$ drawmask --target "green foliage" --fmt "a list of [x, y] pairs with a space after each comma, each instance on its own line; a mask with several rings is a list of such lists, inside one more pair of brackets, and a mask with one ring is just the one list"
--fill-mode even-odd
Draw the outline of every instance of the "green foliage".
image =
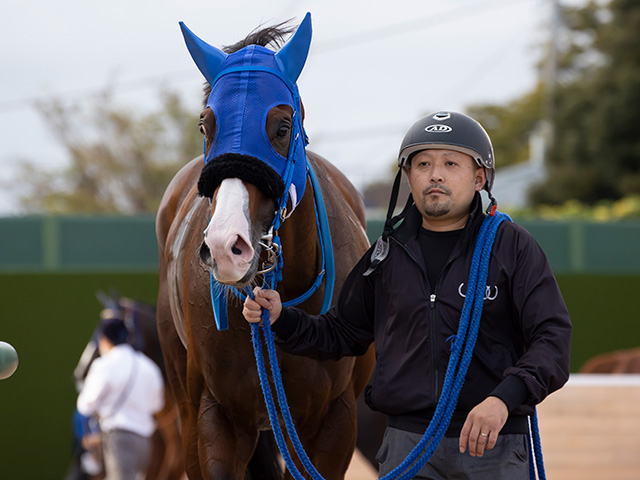
[[527, 220], [538, 219], [554, 221], [563, 220], [574, 220], [578, 219], [599, 222], [606, 222], [630, 219], [640, 219], [640, 195], [633, 195], [617, 200], [602, 200], [594, 204], [586, 204], [574, 199], [565, 201], [564, 203], [557, 205], [542, 204], [532, 208], [517, 210], [513, 209], [505, 212], [519, 220]]
[[169, 92], [160, 92], [160, 109], [150, 113], [143, 113], [115, 105], [108, 91], [85, 108], [75, 105], [67, 105], [57, 99], [38, 105], [39, 111], [68, 155], [68, 166], [63, 170], [50, 171], [42, 167], [43, 162], [25, 161], [18, 183], [21, 187], [20, 197], [23, 210], [32, 213], [117, 213], [134, 214], [154, 212], [168, 183], [179, 168], [201, 151], [202, 140], [197, 127], [198, 118], [194, 113], [185, 109], [177, 95]]
[[611, 0], [606, 6], [592, 2], [581, 8], [572, 8], [565, 11], [566, 24], [569, 29], [571, 42], [562, 58], [560, 82], [554, 98], [555, 124], [556, 134], [548, 165], [549, 179], [532, 191], [531, 196], [534, 203], [560, 205], [570, 198], [592, 205], [603, 200], [615, 200], [640, 193], [640, 137], [637, 132], [640, 121], [640, 51], [640, 5], [631, 0]]
[[468, 108], [469, 115], [476, 119], [484, 126], [492, 141], [497, 168], [524, 162], [529, 159], [529, 137], [534, 130], [536, 130], [542, 116], [542, 88], [539, 84], [533, 91], [504, 105], [475, 105]]

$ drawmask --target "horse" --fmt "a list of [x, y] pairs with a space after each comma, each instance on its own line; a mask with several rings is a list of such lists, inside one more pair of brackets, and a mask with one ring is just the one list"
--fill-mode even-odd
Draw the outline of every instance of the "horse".
[[[320, 313], [327, 294], [336, 294], [350, 270], [368, 248], [364, 204], [359, 193], [342, 172], [318, 154], [304, 150], [303, 107], [296, 99], [296, 81], [308, 53], [311, 29], [309, 14], [282, 46], [283, 38], [294, 30], [285, 23], [255, 30], [235, 45], [220, 50], [203, 42], [181, 23], [187, 47], [205, 79], [205, 107], [200, 116], [199, 128], [204, 137], [204, 154], [185, 165], [168, 185], [156, 215], [156, 230], [159, 252], [158, 328], [170, 385], [180, 411], [186, 471], [190, 479], [282, 478], [283, 473], [274, 450], [270, 424], [257, 373], [249, 323], [241, 316], [242, 303], [232, 291], [258, 285], [268, 270], [281, 261], [281, 279], [276, 288], [285, 302], [301, 297], [323, 274], [323, 249], [316, 218], [317, 203], [310, 191], [322, 190], [335, 258], [335, 283], [322, 279], [317, 290], [297, 306], [311, 313]], [[365, 387], [373, 368], [374, 353], [372, 348], [362, 356], [322, 362], [277, 351], [283, 382], [298, 435], [312, 463], [325, 479], [344, 479], [356, 442], [356, 399]], [[282, 177], [291, 161], [295, 163], [288, 186]], [[313, 169], [319, 182], [315, 189], [306, 170]], [[215, 315], [212, 309], [220, 302], [227, 306]], [[283, 222], [277, 229], [270, 228], [277, 219]], [[281, 240], [275, 248], [274, 236]]]
[[[167, 384], [166, 371], [158, 336], [156, 321], [155, 308], [145, 303], [121, 296], [113, 291], [110, 295], [100, 291], [96, 295], [103, 306], [100, 317], [105, 318], [119, 317], [123, 319], [130, 333], [128, 341], [135, 349], [145, 354], [161, 368], [165, 382], [165, 403], [163, 409], [156, 414], [157, 428], [152, 437], [152, 448], [150, 465], [146, 475], [146, 480], [180, 480], [185, 476], [180, 433], [178, 411]], [[73, 372], [76, 388], [79, 392], [92, 363], [99, 355], [97, 339], [100, 327], [98, 323]], [[80, 472], [79, 463], [81, 450], [80, 442], [81, 438], [75, 438], [76, 447], [72, 460], [72, 464], [65, 478], [68, 480], [90, 478]], [[91, 477], [95, 480], [102, 478], [102, 473]]]
[[640, 373], [640, 348], [633, 348], [631, 349], [619, 350], [603, 353], [590, 358], [580, 369], [578, 373], [601, 374], [635, 374]]

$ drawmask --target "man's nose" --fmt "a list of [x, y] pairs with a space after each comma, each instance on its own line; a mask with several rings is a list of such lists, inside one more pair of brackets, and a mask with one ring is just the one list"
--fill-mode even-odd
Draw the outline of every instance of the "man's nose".
[[439, 166], [435, 165], [432, 167], [431, 174], [431, 182], [434, 183], [441, 183], [445, 180], [442, 174], [442, 168]]

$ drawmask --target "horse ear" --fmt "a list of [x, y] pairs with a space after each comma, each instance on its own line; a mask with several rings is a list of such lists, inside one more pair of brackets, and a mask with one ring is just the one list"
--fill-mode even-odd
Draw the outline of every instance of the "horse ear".
[[210, 84], [211, 84], [219, 72], [224, 61], [228, 55], [215, 47], [208, 44], [195, 35], [183, 22], [179, 22], [185, 42], [190, 53], [199, 70]]
[[296, 82], [305, 64], [309, 49], [312, 35], [311, 18], [310, 13], [307, 13], [297, 30], [287, 42], [275, 55], [276, 60], [279, 66], [285, 75], [292, 83]]

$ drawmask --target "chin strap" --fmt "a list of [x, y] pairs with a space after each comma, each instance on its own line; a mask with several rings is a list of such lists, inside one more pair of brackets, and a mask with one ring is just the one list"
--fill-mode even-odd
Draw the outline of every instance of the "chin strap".
[[409, 194], [405, 205], [400, 214], [393, 216], [397, 202], [402, 174], [402, 168], [400, 168], [395, 178], [393, 185], [389, 204], [385, 222], [382, 234], [378, 239], [371, 257], [371, 265], [363, 275], [366, 276], [370, 275], [387, 256], [389, 249], [388, 237], [390, 236], [398, 222], [404, 218], [410, 208], [414, 203], [412, 195]]

